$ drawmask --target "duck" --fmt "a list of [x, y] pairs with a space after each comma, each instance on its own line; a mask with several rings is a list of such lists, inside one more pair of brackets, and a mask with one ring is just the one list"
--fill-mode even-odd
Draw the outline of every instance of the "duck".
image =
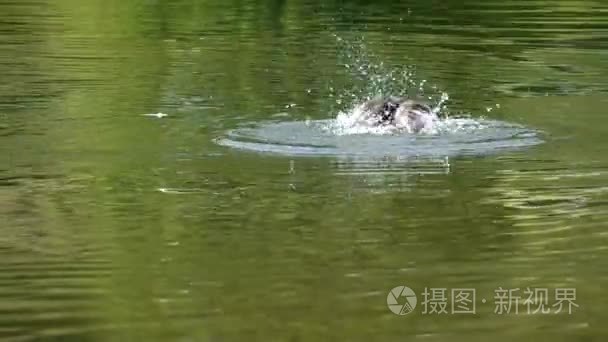
[[379, 96], [366, 101], [359, 106], [357, 123], [372, 127], [384, 127], [393, 128], [411, 133], [418, 133], [430, 129], [438, 122], [439, 118], [436, 112], [429, 106], [422, 102], [398, 96]]

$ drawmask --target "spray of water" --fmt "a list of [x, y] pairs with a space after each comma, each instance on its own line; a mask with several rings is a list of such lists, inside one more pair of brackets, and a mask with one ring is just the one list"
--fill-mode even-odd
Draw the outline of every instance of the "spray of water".
[[[372, 134], [390, 134], [395, 133], [395, 129], [388, 127], [374, 127], [357, 125], [357, 119], [362, 113], [362, 103], [376, 97], [390, 95], [422, 100], [430, 105], [433, 113], [444, 117], [448, 117], [447, 104], [449, 97], [448, 93], [431, 84], [427, 80], [417, 77], [415, 65], [388, 65], [381, 61], [367, 48], [364, 38], [359, 38], [352, 41], [336, 36], [339, 49], [339, 62], [345, 69], [347, 82], [338, 90], [334, 86], [329, 86], [329, 93], [335, 104], [331, 110], [338, 113], [337, 117], [327, 129], [338, 135], [371, 133]], [[438, 133], [438, 129], [432, 128], [424, 129], [422, 133]]]
[[[276, 122], [263, 122], [251, 127], [244, 127], [231, 130], [215, 141], [220, 145], [241, 149], [267, 153], [275, 153], [292, 156], [335, 156], [364, 162], [390, 159], [399, 161], [441, 160], [443, 164], [444, 157], [467, 155], [484, 155], [522, 148], [542, 143], [538, 132], [516, 124], [492, 120], [448, 115], [449, 94], [416, 75], [415, 67], [410, 65], [400, 66], [390, 66], [382, 62], [368, 51], [362, 39], [353, 43], [338, 38], [340, 60], [346, 72], [345, 80], [336, 77], [328, 87], [332, 105], [331, 112], [338, 114], [334, 119]], [[434, 113], [438, 114], [442, 119], [435, 119], [433, 125], [425, 126], [421, 134], [407, 134], [389, 125], [361, 125], [358, 119], [363, 113], [362, 103], [380, 95], [391, 95], [426, 100]]]

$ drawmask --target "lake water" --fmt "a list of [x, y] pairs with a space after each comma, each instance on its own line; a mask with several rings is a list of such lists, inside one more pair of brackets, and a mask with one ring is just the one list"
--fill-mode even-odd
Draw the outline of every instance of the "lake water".
[[[136, 0], [128, 1], [0, 1], [0, 340], [5, 341], [341, 341], [486, 341], [603, 341], [607, 335], [608, 237], [608, 2], [596, 0], [564, 1], [469, 0], [449, 1], [185, 1]], [[445, 102], [442, 111], [465, 125], [465, 129], [417, 136], [340, 133], [326, 128], [360, 99], [380, 91], [400, 92]], [[392, 288], [407, 285], [417, 296], [417, 306], [408, 315], [395, 315], [389, 307]], [[457, 301], [462, 288], [475, 295], [473, 302]], [[525, 304], [529, 291], [538, 295], [531, 305]], [[402, 305], [410, 298], [400, 297], [392, 305]], [[475, 303], [475, 312], [459, 312]]]

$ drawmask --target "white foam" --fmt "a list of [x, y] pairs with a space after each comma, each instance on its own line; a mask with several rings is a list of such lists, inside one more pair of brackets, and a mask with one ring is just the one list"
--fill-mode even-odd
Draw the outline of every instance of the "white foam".
[[[399, 128], [394, 126], [388, 125], [379, 126], [371, 122], [362, 121], [361, 119], [365, 114], [365, 109], [364, 105], [358, 105], [348, 112], [341, 112], [332, 120], [322, 128], [326, 131], [339, 136], [361, 134], [385, 135], [404, 134], [412, 134], [412, 130], [408, 127]], [[436, 119], [430, 117], [424, 119], [424, 127], [416, 134], [422, 134], [431, 135], [440, 133], [440, 124], [442, 120]]]

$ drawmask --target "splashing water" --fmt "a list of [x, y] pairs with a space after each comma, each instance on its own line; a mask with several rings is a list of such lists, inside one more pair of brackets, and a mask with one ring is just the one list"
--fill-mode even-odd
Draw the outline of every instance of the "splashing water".
[[[347, 81], [342, 87], [340, 92], [336, 93], [336, 87], [329, 87], [329, 96], [335, 100], [330, 112], [338, 113], [334, 122], [328, 125], [327, 130], [339, 135], [356, 134], [373, 134], [377, 135], [403, 133], [408, 132], [407, 128], [399, 130], [392, 126], [378, 126], [361, 124], [358, 119], [364, 115], [364, 103], [374, 98], [386, 96], [395, 96], [412, 99], [428, 104], [432, 113], [436, 116], [448, 117], [447, 104], [449, 97], [448, 93], [435, 86], [430, 85], [428, 81], [417, 77], [415, 67], [409, 65], [389, 66], [382, 62], [374, 62], [379, 59], [368, 51], [363, 37], [354, 43], [335, 36], [341, 51], [339, 64], [344, 66], [347, 76]], [[442, 131], [437, 120], [425, 120], [426, 124], [420, 133], [425, 134], [436, 134]]]
[[381, 61], [377, 62], [379, 58], [369, 51], [363, 37], [353, 41], [349, 41], [337, 36], [336, 37], [339, 48], [339, 64], [343, 66], [347, 77], [346, 83], [338, 87], [331, 85], [328, 90], [329, 97], [334, 99], [335, 104], [330, 111], [342, 113], [352, 111], [360, 104], [375, 97], [389, 95], [427, 101], [435, 114], [446, 113], [448, 97], [448, 93], [431, 84], [425, 79], [421, 79], [417, 76], [416, 67], [412, 65], [398, 65], [390, 66]]
[[[337, 117], [325, 126], [325, 129], [337, 135], [360, 134], [374, 134], [378, 135], [391, 134], [397, 134], [412, 133], [406, 128], [400, 128], [390, 125], [374, 125], [362, 124], [360, 118], [366, 115], [366, 106], [363, 104], [359, 104], [348, 111], [342, 111], [338, 113]], [[432, 118], [425, 119], [425, 126], [417, 134], [438, 134], [442, 132], [449, 131], [450, 127], [457, 127], [447, 123], [455, 123], [456, 121], [447, 121], [448, 117], [446, 113], [445, 119], [441, 120]], [[431, 107], [431, 114], [438, 116], [444, 103], [448, 100], [447, 93], [443, 93], [441, 99], [435, 106]]]
[[[451, 117], [447, 111], [448, 93], [430, 85], [426, 80], [418, 80], [413, 66], [388, 68], [384, 63], [374, 63], [364, 44], [353, 45], [337, 38], [346, 61], [343, 65], [347, 71], [350, 83], [337, 93], [334, 86], [329, 86], [329, 96], [333, 101], [332, 113], [338, 113], [334, 119], [285, 122], [264, 122], [229, 131], [226, 136], [216, 139], [217, 144], [234, 148], [293, 156], [333, 156], [374, 160], [379, 158], [394, 157], [404, 160], [434, 159], [460, 155], [483, 155], [527, 147], [541, 143], [538, 132], [519, 125], [493, 120]], [[389, 126], [374, 127], [358, 124], [357, 120], [362, 113], [362, 103], [380, 95], [391, 95], [412, 98], [423, 98], [429, 102], [433, 113], [440, 115], [443, 119], [438, 120], [418, 134], [408, 134]]]

